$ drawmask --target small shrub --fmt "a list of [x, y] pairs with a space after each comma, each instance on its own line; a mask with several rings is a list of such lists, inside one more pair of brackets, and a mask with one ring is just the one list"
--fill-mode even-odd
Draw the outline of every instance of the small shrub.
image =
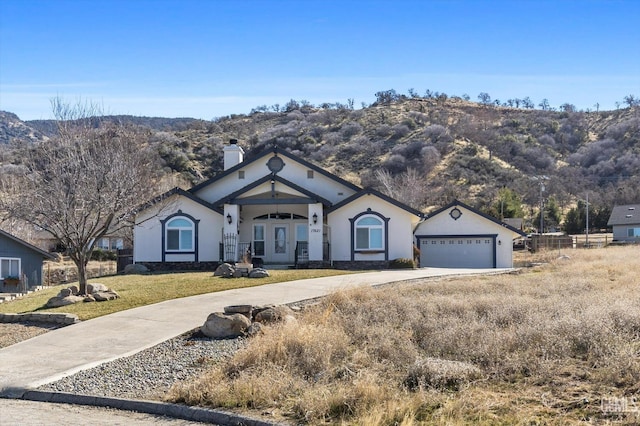
[[426, 358], [417, 361], [412, 367], [403, 384], [412, 391], [429, 388], [443, 390], [458, 391], [464, 385], [472, 381], [480, 379], [483, 376], [481, 370], [472, 364], [465, 362], [453, 361], [436, 358]]
[[114, 252], [97, 248], [95, 249], [94, 249], [91, 255], [91, 260], [100, 261], [113, 261], [117, 260], [117, 254]]
[[389, 267], [391, 269], [413, 269], [416, 267], [415, 263], [413, 259], [405, 258], [398, 258], [391, 261], [390, 260]]

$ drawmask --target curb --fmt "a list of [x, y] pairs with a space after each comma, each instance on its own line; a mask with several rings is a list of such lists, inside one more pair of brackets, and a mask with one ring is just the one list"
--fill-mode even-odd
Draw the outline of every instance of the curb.
[[[219, 410], [168, 403], [142, 400], [133, 400], [120, 398], [80, 395], [68, 393], [31, 390], [23, 389], [19, 393], [17, 388], [13, 390], [14, 399], [19, 399], [40, 402], [69, 404], [104, 407], [187, 420], [214, 424], [222, 426], [284, 426], [284, 423], [269, 422], [239, 415]], [[13, 398], [5, 394], [2, 398]]]

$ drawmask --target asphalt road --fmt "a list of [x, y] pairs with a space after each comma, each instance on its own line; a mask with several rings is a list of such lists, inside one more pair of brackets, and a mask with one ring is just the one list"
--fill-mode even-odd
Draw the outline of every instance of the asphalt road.
[[108, 426], [120, 425], [125, 426], [146, 426], [150, 425], [171, 426], [206, 425], [203, 423], [195, 422], [107, 408], [62, 404], [58, 404], [8, 399], [0, 399], [0, 426], [73, 426], [77, 425]]

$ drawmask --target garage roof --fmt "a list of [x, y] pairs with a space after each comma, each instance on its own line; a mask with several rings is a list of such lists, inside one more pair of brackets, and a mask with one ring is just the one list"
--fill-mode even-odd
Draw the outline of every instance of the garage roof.
[[425, 216], [425, 221], [428, 221], [430, 218], [435, 216], [456, 206], [460, 206], [494, 223], [512, 231], [522, 236], [527, 236], [524, 232], [516, 228], [482, 212], [458, 200], [454, 200], [449, 204]]

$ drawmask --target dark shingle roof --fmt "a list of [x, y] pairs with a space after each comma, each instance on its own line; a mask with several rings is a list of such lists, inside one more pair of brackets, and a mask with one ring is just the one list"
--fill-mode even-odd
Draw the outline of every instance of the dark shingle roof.
[[54, 255], [43, 250], [30, 244], [25, 241], [18, 238], [0, 229], [0, 235], [16, 242], [22, 245], [32, 251], [42, 255], [43, 258], [52, 260], [56, 258]]
[[640, 204], [632, 204], [628, 205], [624, 205], [616, 206], [613, 209], [607, 224], [608, 226], [621, 225], [625, 225], [640, 224]]

